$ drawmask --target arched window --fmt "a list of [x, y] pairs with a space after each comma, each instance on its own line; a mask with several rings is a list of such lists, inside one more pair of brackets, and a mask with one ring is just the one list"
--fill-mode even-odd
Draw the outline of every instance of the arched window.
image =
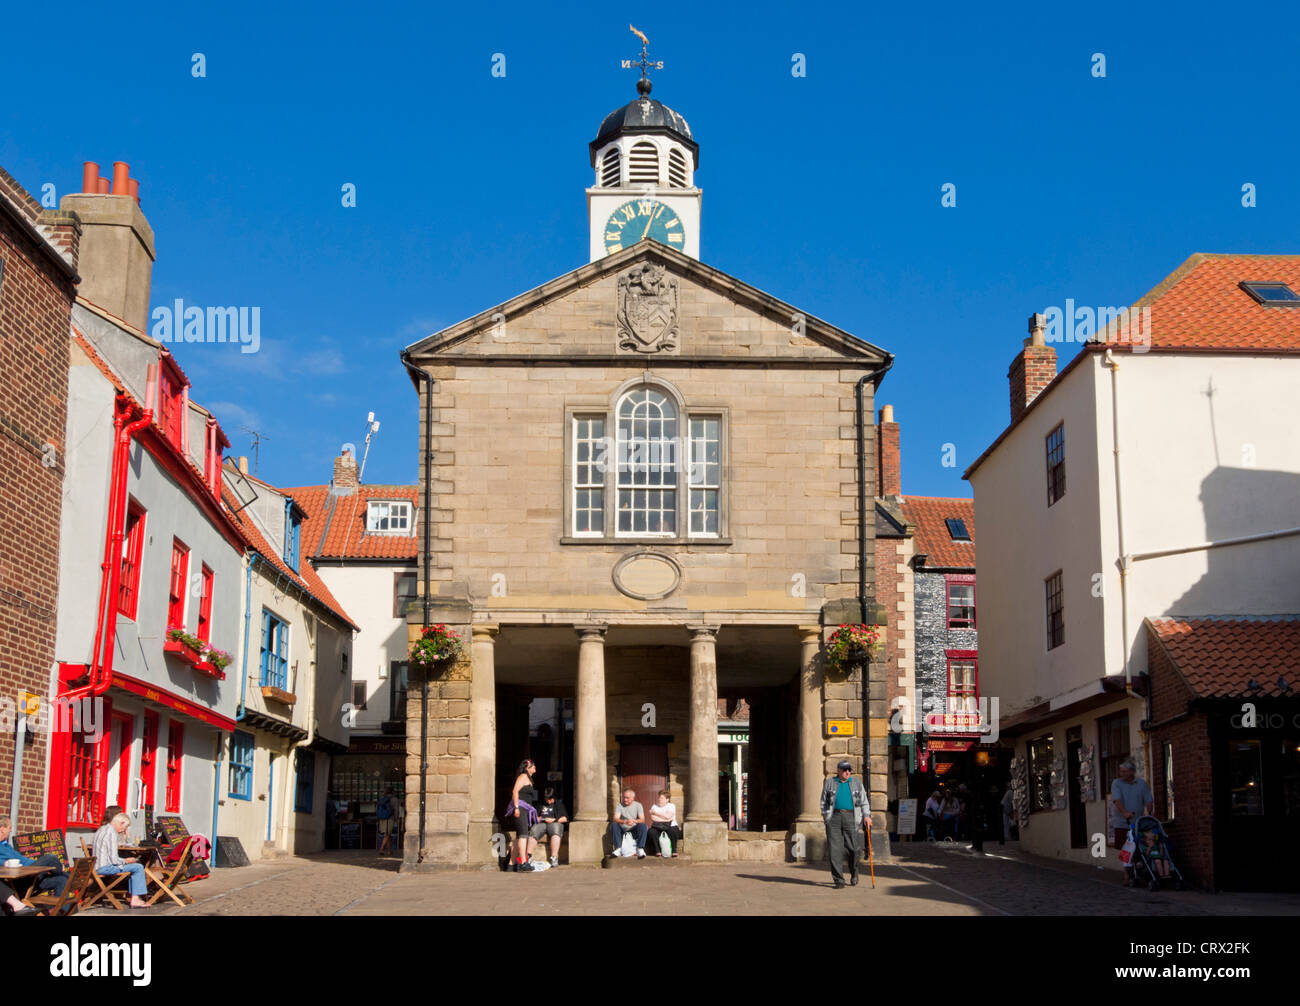
[[643, 538], [720, 539], [728, 535], [724, 490], [726, 442], [726, 416], [716, 407], [698, 411], [687, 408], [669, 387], [630, 381], [610, 404], [609, 411], [570, 410], [569, 416], [567, 532], [575, 538]]
[[674, 402], [661, 392], [651, 388], [642, 387], [629, 392], [620, 400], [617, 411], [617, 532], [621, 534], [656, 534], [673, 535], [677, 534], [678, 436], [678, 417]]
[[614, 147], [607, 151], [602, 161], [600, 180], [600, 186], [607, 188], [619, 186], [621, 161], [618, 148]]
[[669, 184], [674, 187], [686, 188], [688, 184], [687, 180], [688, 176], [686, 158], [678, 148], [674, 148], [670, 151], [668, 164]]
[[629, 158], [629, 183], [633, 184], [642, 183], [659, 184], [659, 166], [658, 153], [655, 145], [647, 141], [642, 141], [637, 143], [631, 148]]

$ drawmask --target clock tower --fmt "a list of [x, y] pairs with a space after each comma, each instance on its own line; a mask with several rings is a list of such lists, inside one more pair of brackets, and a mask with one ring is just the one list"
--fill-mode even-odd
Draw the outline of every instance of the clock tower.
[[676, 111], [650, 97], [651, 83], [645, 73], [647, 62], [643, 45], [641, 78], [637, 83], [638, 98], [606, 116], [588, 148], [596, 180], [587, 190], [590, 236], [590, 260], [594, 261], [645, 239], [654, 239], [698, 260], [701, 190], [695, 186], [694, 173], [698, 166], [698, 147], [684, 118]]

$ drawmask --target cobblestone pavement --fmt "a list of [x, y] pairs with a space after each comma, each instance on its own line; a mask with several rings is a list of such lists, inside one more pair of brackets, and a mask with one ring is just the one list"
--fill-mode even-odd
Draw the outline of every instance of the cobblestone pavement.
[[[1010, 846], [989, 846], [989, 856], [978, 857], [962, 846], [901, 845], [892, 864], [877, 866], [874, 891], [864, 864], [860, 886], [834, 891], [825, 865], [747, 863], [667, 867], [647, 862], [611, 870], [565, 867], [530, 876], [489, 871], [398, 873], [400, 862], [366, 853], [340, 853], [258, 862], [246, 868], [216, 871], [213, 878], [187, 886], [197, 904], [154, 908], [129, 915], [424, 915], [665, 913], [679, 915], [1094, 915], [1197, 916], [1259, 914], [1300, 915], [1300, 895], [1248, 895], [1123, 889], [1115, 871], [1024, 856]], [[116, 914], [110, 909], [92, 909], [85, 914]]]

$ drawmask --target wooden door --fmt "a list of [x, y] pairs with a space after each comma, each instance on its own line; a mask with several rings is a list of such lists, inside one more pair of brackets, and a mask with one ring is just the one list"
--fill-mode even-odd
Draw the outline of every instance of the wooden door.
[[[632, 788], [636, 793], [636, 800], [641, 803], [648, 823], [649, 809], [655, 803], [659, 790], [668, 788], [668, 752], [666, 742], [653, 741], [649, 742], [625, 742], [620, 745], [620, 785], [622, 789]], [[679, 808], [679, 822], [682, 815]]]

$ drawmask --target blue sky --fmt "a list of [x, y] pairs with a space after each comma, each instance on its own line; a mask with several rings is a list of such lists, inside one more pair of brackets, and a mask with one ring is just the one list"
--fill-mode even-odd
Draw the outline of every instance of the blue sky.
[[[922, 495], [970, 495], [959, 474], [1007, 424], [1006, 371], [1033, 311], [1066, 302], [1115, 307], [1134, 301], [1196, 251], [1300, 252], [1300, 140], [1293, 107], [1300, 90], [1300, 7], [1098, 4], [1076, 12], [1045, 5], [922, 5], [888, 11], [781, 4], [680, 5], [672, 12], [556, 5], [312, 4], [133, 5], [123, 10], [72, 3], [28, 23], [37, 44], [8, 47], [0, 72], [7, 100], [0, 127], [0, 163], [37, 196], [51, 182], [60, 196], [80, 188], [81, 161], [129, 161], [157, 240], [152, 303], [261, 307], [261, 352], [244, 356], [228, 345], [179, 347], [195, 398], [216, 410], [238, 453], [251, 453], [243, 425], [263, 431], [259, 474], [283, 486], [326, 482], [340, 444], [363, 439], [368, 410], [383, 422], [370, 453], [366, 481], [414, 482], [417, 459], [416, 397], [397, 359], [402, 346], [587, 262], [588, 144], [604, 115], [634, 97], [635, 73], [618, 66], [640, 50], [628, 20], [650, 36], [655, 96], [687, 116], [700, 146], [703, 261], [897, 354], [877, 403], [892, 402], [902, 426], [904, 492]], [[206, 56], [207, 77], [191, 77], [192, 53]], [[341, 186], [357, 185], [357, 207], [341, 206]], [[956, 185], [957, 206], [941, 207], [943, 184]], [[807, 77], [791, 76], [793, 54], [805, 55]], [[1257, 206], [1241, 206], [1243, 184], [1256, 186]], [[506, 77], [491, 76], [493, 54], [505, 54]], [[1091, 75], [1096, 52], [1106, 56], [1106, 78]], [[955, 445], [955, 468], [941, 464], [946, 443]]]

